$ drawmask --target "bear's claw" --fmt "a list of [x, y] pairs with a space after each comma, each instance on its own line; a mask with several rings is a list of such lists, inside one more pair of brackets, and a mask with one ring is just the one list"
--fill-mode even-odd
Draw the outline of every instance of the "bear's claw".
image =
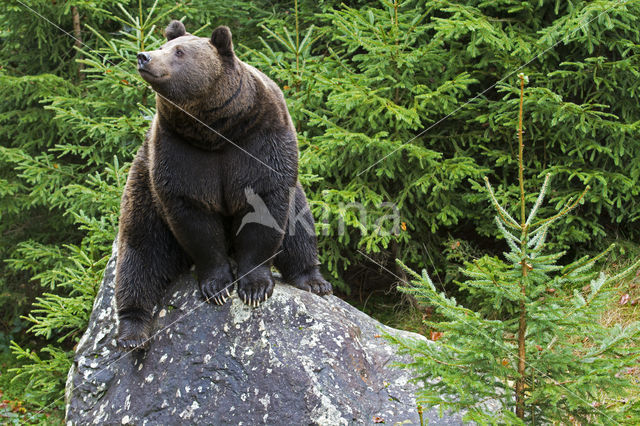
[[[138, 318], [134, 319], [128, 318], [120, 318], [117, 341], [118, 348], [119, 347], [126, 350], [139, 349], [145, 349], [148, 345], [150, 338], [150, 322], [147, 320]], [[140, 317], [140, 313], [135, 314]]]
[[207, 278], [202, 279], [200, 282], [200, 290], [206, 302], [213, 302], [214, 304], [221, 305], [225, 304], [230, 297], [229, 287], [233, 284], [233, 277], [230, 269], [227, 265], [227, 267], [219, 269], [207, 275]]
[[238, 283], [238, 295], [243, 302], [253, 308], [258, 307], [260, 303], [264, 302], [272, 295], [275, 284], [269, 268], [260, 268], [256, 270], [240, 279]]
[[325, 295], [332, 294], [332, 285], [324, 279], [318, 270], [316, 269], [308, 273], [305, 273], [291, 280], [291, 284], [297, 288], [311, 292], [318, 295]]
[[144, 350], [148, 346], [149, 338], [147, 337], [140, 337], [138, 338], [133, 338], [119, 339], [117, 340], [119, 347], [120, 347], [126, 350]]
[[227, 302], [227, 297], [223, 295], [219, 295], [211, 299], [215, 304], [222, 305]]
[[227, 285], [227, 287], [223, 289], [220, 293], [223, 293], [217, 295], [212, 299], [216, 304], [221, 305], [225, 304], [227, 301], [231, 296]]

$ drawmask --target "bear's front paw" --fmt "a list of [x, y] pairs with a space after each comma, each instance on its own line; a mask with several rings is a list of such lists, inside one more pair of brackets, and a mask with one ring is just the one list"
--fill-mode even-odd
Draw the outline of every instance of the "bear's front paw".
[[202, 295], [207, 302], [211, 301], [216, 304], [223, 305], [230, 297], [234, 280], [233, 277], [232, 272], [229, 265], [225, 265], [207, 273], [203, 279], [199, 282]]
[[149, 334], [148, 327], [145, 326], [143, 322], [134, 320], [120, 319], [117, 343], [120, 348], [127, 350], [142, 350], [146, 348], [150, 339]]
[[332, 294], [332, 285], [324, 279], [318, 270], [315, 269], [310, 272], [304, 273], [291, 280], [291, 284], [300, 289], [308, 291], [318, 295], [325, 295]]
[[238, 281], [238, 295], [242, 301], [252, 307], [256, 307], [261, 303], [267, 300], [272, 295], [275, 283], [269, 267], [260, 267], [243, 276], [239, 273], [240, 278]]

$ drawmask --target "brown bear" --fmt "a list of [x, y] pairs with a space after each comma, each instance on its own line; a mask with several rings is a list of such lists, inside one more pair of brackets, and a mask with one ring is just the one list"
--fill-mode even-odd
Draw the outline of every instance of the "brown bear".
[[156, 92], [156, 113], [146, 137], [132, 164], [122, 199], [116, 272], [116, 298], [119, 323], [118, 343], [125, 348], [141, 348], [150, 337], [151, 312], [170, 281], [194, 265], [204, 300], [223, 305], [230, 295], [234, 281], [231, 259], [237, 267], [237, 294], [246, 304], [256, 306], [271, 296], [275, 284], [270, 267], [275, 264], [285, 282], [320, 295], [329, 294], [332, 286], [320, 275], [313, 221], [302, 187], [297, 179], [298, 167], [297, 138], [282, 92], [266, 75], [235, 57], [230, 29], [222, 26], [215, 29], [210, 39], [190, 35], [180, 21], [171, 21], [165, 32], [167, 42], [159, 50], [138, 53], [138, 71]]

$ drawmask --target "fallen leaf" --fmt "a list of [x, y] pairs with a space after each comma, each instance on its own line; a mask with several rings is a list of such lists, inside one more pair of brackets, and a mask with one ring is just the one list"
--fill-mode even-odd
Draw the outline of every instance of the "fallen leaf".
[[619, 303], [621, 306], [624, 305], [629, 302], [630, 296], [628, 293], [625, 293], [620, 299]]

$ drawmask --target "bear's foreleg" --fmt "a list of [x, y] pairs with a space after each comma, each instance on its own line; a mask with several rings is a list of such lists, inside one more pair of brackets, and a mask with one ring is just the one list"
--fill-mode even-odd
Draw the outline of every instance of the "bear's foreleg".
[[196, 205], [192, 201], [177, 197], [163, 202], [171, 228], [179, 243], [191, 257], [195, 263], [200, 289], [205, 300], [221, 305], [227, 301], [230, 295], [234, 281], [232, 271], [228, 257], [228, 247], [223, 217], [219, 214], [208, 210], [201, 206]]
[[331, 284], [324, 279], [320, 273], [317, 249], [317, 240], [315, 232], [314, 220], [309, 208], [305, 194], [299, 182], [298, 182], [295, 190], [294, 197], [291, 201], [290, 212], [281, 251], [275, 258], [274, 263], [282, 275], [283, 281], [301, 289], [321, 295], [329, 294], [333, 291]]
[[272, 295], [274, 287], [274, 280], [270, 268], [273, 262], [273, 258], [281, 244], [287, 219], [289, 197], [288, 188], [252, 197], [258, 200], [234, 217], [233, 232], [234, 230], [233, 242], [238, 264], [238, 296], [247, 304], [254, 307], [265, 301]]
[[162, 219], [152, 200], [143, 149], [132, 164], [122, 201], [118, 243], [118, 252], [116, 268], [116, 284], [115, 295], [119, 322], [118, 329], [118, 344], [125, 348], [136, 348], [143, 347], [150, 337], [151, 321], [151, 313], [167, 285], [179, 274], [188, 270], [189, 260]]

